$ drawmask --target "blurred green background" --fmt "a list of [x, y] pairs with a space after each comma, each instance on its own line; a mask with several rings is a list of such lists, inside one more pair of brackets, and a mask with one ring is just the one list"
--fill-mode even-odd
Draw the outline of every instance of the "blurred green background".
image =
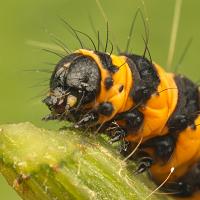
[[[0, 123], [13, 123], [29, 121], [41, 127], [52, 128], [56, 129], [62, 125], [57, 122], [50, 122], [46, 123], [41, 121], [42, 116], [48, 113], [47, 108], [40, 101], [47, 91], [48, 85], [48, 81], [50, 74], [37, 72], [41, 69], [53, 69], [52, 63], [55, 63], [60, 59], [53, 54], [49, 54], [41, 50], [43, 45], [46, 49], [47, 44], [53, 44], [52, 34], [65, 42], [73, 50], [80, 47], [76, 39], [72, 37], [58, 17], [64, 18], [74, 27], [94, 37], [89, 18], [90, 15], [95, 27], [101, 31], [101, 35], [103, 42], [105, 39], [105, 31], [106, 27], [105, 22], [98, 8], [95, 0], [39, 0], [28, 0], [8, 1], [1, 1], [0, 12], [0, 91]], [[175, 0], [168, 0], [164, 1], [158, 0], [146, 0], [143, 5], [141, 0], [101, 0], [101, 4], [108, 17], [110, 29], [110, 34], [114, 45], [118, 45], [121, 49], [125, 48], [126, 41], [131, 21], [138, 7], [144, 11], [144, 15], [149, 19], [150, 40], [149, 47], [153, 60], [165, 67], [166, 65]], [[200, 46], [200, 34], [199, 21], [200, 15], [199, 11], [200, 5], [200, 1], [195, 0], [183, 1], [181, 16], [173, 65], [177, 63], [187, 43], [192, 36], [193, 42], [178, 72], [183, 73], [195, 81], [200, 80], [200, 60], [198, 57]], [[135, 29], [131, 47], [133, 51], [139, 54], [143, 53], [144, 45], [141, 36], [144, 32], [141, 19], [138, 18]], [[4, 179], [0, 176], [0, 192], [2, 200], [15, 200], [20, 199], [14, 191], [7, 184]], [[34, 43], [40, 45], [30, 45]]]

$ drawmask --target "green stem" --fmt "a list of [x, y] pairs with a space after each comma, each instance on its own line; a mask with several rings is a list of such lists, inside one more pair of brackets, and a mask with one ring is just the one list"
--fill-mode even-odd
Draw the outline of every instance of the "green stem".
[[[50, 131], [38, 128], [29, 123], [5, 125], [0, 126], [0, 172], [24, 200], [74, 200], [72, 199], [81, 200], [97, 199], [100, 200], [108, 199], [119, 200], [141, 200], [148, 196], [155, 187], [149, 179], [143, 175], [135, 176], [126, 168], [127, 163], [124, 163], [122, 158], [114, 147], [108, 144], [106, 139], [100, 136], [95, 138], [87, 136], [76, 130]], [[166, 195], [152, 195], [150, 199], [169, 199]], [[134, 166], [130, 161], [128, 164]]]

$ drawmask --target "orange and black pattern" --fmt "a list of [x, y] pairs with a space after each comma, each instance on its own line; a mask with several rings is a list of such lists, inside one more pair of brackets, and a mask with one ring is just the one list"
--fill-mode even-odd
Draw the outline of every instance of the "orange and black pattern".
[[123, 140], [123, 154], [128, 155], [135, 147], [139, 143], [141, 143], [136, 153], [132, 158], [138, 160], [138, 173], [148, 170], [151, 175], [153, 180], [158, 184], [162, 183], [169, 174], [171, 169], [175, 168], [174, 172], [164, 186], [164, 191], [184, 197], [194, 196], [198, 193], [200, 186], [200, 117], [198, 113], [199, 109], [199, 93], [198, 86], [184, 76], [168, 73], [157, 64], [150, 61], [144, 57], [132, 54], [120, 54], [118, 56], [97, 51], [92, 51], [84, 49], [80, 49], [65, 57], [57, 64], [51, 78], [49, 95], [42, 101], [51, 109], [51, 114], [43, 119], [50, 120], [56, 119], [61, 120], [68, 120], [75, 123], [75, 127], [82, 128], [86, 128], [90, 127], [96, 130], [105, 131], [111, 136], [111, 142]]

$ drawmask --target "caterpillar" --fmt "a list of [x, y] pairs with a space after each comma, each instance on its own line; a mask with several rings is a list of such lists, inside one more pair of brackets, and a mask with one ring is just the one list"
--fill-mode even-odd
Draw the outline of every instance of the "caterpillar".
[[123, 141], [123, 145], [122, 154], [129, 155], [139, 145], [134, 155], [128, 156], [132, 159], [137, 159], [138, 163], [137, 173], [148, 171], [154, 181], [159, 185], [166, 181], [162, 189], [167, 193], [171, 193], [179, 197], [191, 197], [199, 199], [200, 177], [200, 141], [199, 137], [200, 131], [200, 118], [199, 111], [200, 107], [199, 92], [199, 86], [184, 76], [166, 72], [163, 68], [144, 55], [142, 56], [127, 52], [116, 55], [97, 50], [91, 50], [84, 48], [77, 50], [61, 59], [55, 67], [50, 79], [50, 86], [49, 93], [43, 101], [48, 107], [51, 112], [48, 116], [44, 117], [45, 120], [68, 120], [74, 122], [76, 128], [80, 128], [87, 129], [88, 127], [98, 131], [107, 132], [111, 138], [111, 143], [119, 141]]

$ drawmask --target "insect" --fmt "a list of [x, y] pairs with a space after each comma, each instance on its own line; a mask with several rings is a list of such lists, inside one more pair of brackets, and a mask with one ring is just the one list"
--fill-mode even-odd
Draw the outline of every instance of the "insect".
[[[144, 55], [135, 55], [134, 53], [126, 51], [117, 55], [104, 51], [99, 51], [99, 49], [91, 50], [83, 48], [77, 50], [62, 58], [55, 67], [50, 80], [50, 84], [49, 95], [42, 101], [47, 105], [51, 113], [43, 119], [48, 120], [68, 120], [75, 123], [75, 127], [85, 129], [89, 127], [99, 131], [106, 131], [111, 137], [111, 143], [121, 140], [123, 141], [123, 153], [128, 156], [135, 148], [139, 144], [136, 153], [129, 158], [138, 159], [138, 167], [135, 173], [141, 173], [148, 170], [153, 180], [158, 184], [166, 183], [162, 187], [164, 191], [182, 197], [190, 197], [199, 192], [200, 184], [200, 141], [199, 136], [200, 132], [199, 97], [199, 87], [194, 83], [184, 76], [167, 72], [155, 62], [145, 56], [148, 49], [146, 44]], [[75, 34], [78, 32], [72, 28]]]

